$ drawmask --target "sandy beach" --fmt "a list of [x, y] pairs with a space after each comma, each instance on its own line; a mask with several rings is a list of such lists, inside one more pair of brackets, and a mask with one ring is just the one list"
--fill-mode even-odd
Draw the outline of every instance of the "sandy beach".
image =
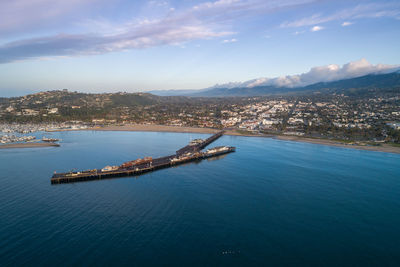
[[304, 142], [322, 145], [334, 146], [338, 147], [342, 147], [354, 149], [373, 151], [377, 151], [391, 153], [395, 153], [400, 154], [400, 147], [397, 147], [386, 144], [382, 144], [378, 146], [359, 145], [340, 143], [342, 142], [332, 140], [324, 139], [318, 139], [302, 137], [292, 136], [274, 136], [273, 138], [281, 140], [289, 141]]
[[44, 147], [58, 147], [61, 145], [54, 143], [18, 143], [14, 144], [6, 144], [0, 145], [0, 149], [18, 148], [27, 148]]
[[217, 132], [221, 130], [207, 128], [189, 127], [172, 126], [158, 125], [149, 125], [135, 124], [131, 124], [133, 125], [115, 126], [98, 127], [86, 129], [88, 130], [111, 131], [134, 131], [157, 132], [169, 132], [190, 133], [202, 133], [211, 134]]
[[[226, 130], [225, 135], [237, 136], [256, 137], [274, 138], [280, 140], [300, 142], [304, 142], [322, 145], [341, 147], [363, 150], [384, 152], [391, 153], [395, 153], [400, 154], [400, 147], [397, 147], [386, 144], [382, 144], [378, 146], [357, 145], [351, 144], [342, 143], [338, 141], [331, 140], [325, 139], [319, 139], [303, 137], [294, 136], [276, 135], [254, 134], [242, 132], [235, 130]], [[199, 133], [212, 134], [217, 132], [221, 130], [208, 128], [192, 127], [169, 126], [163, 125], [153, 125], [131, 124], [133, 125], [116, 126], [96, 127], [87, 129], [85, 130], [104, 131], [134, 131], [157, 132], [166, 132], [189, 133]]]

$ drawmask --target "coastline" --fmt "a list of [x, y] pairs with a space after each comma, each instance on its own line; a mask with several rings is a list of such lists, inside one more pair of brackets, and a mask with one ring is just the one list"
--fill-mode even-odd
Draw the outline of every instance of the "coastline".
[[340, 147], [354, 149], [370, 151], [375, 151], [380, 152], [400, 154], [400, 147], [397, 147], [386, 144], [382, 144], [379, 146], [369, 146], [365, 145], [347, 144], [337, 141], [325, 139], [317, 139], [304, 137], [290, 136], [274, 136], [273, 138], [275, 139], [287, 141], [302, 142], [329, 146]]
[[207, 128], [191, 127], [175, 126], [157, 125], [131, 124], [133, 125], [115, 126], [97, 127], [85, 129], [85, 130], [106, 131], [133, 131], [156, 132], [167, 132], [188, 133], [200, 133], [211, 134], [219, 132], [221, 130]]
[[[303, 137], [295, 136], [277, 135], [257, 134], [245, 133], [234, 130], [225, 130], [225, 135], [251, 137], [259, 137], [272, 138], [285, 141], [303, 142], [308, 143], [331, 146], [355, 149], [362, 150], [383, 152], [400, 154], [400, 147], [397, 147], [386, 144], [382, 144], [379, 146], [372, 146], [341, 143], [340, 141], [325, 139], [320, 139]], [[195, 127], [168, 126], [164, 125], [151, 125], [133, 124], [131, 125], [117, 126], [95, 127], [82, 130], [85, 131], [132, 131], [155, 132], [165, 132], [188, 133], [196, 133], [213, 134], [221, 130], [216, 129]], [[75, 130], [58, 130], [61, 131], [79, 131], [80, 129]]]
[[27, 148], [44, 147], [58, 147], [61, 145], [54, 143], [18, 143], [14, 144], [8, 144], [0, 145], [0, 149], [18, 148]]

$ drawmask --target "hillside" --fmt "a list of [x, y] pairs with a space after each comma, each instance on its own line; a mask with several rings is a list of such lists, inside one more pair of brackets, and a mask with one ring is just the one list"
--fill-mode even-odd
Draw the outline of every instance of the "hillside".
[[19, 97], [5, 98], [0, 98], [0, 121], [11, 122], [19, 122], [23, 123], [28, 122], [63, 121], [75, 120], [90, 121], [96, 119], [115, 120], [122, 121], [126, 120], [143, 121], [162, 121], [170, 116], [171, 113], [181, 112], [184, 110], [209, 110], [210, 105], [222, 107], [228, 103], [232, 103], [231, 99], [227, 100], [215, 98], [203, 98], [201, 97], [193, 98], [181, 96], [167, 96], [163, 97], [154, 95], [147, 93], [112, 93], [94, 94], [74, 92], [70, 92], [66, 90], [59, 91], [54, 91], [42, 92]]
[[21, 97], [5, 98], [0, 98], [0, 116], [3, 120], [10, 121], [31, 121], [36, 119], [45, 120], [85, 119], [97, 117], [108, 117], [112, 118], [113, 111], [126, 108], [139, 107], [154, 105], [162, 101], [160, 97], [145, 93], [125, 93], [103, 94], [91, 94], [74, 92], [70, 92], [66, 90], [54, 91], [42, 92]]

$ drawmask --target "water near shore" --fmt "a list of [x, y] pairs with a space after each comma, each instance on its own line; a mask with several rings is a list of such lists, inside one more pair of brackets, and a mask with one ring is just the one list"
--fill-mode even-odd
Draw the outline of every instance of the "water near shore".
[[136, 178], [125, 178], [54, 186], [50, 186], [50, 177], [55, 170], [62, 171], [98, 168], [145, 156], [161, 156], [170, 154], [192, 139], [209, 136], [204, 134], [141, 132], [54, 132], [52, 137], [63, 139], [61, 147], [14, 149], [2, 149], [0, 155], [0, 265], [137, 265], [165, 264], [176, 265], [316, 265], [332, 266], [398, 265], [400, 261], [400, 155], [261, 138], [224, 136], [212, 145], [235, 145], [238, 151], [216, 160], [204, 161], [150, 173]]
[[[274, 135], [258, 133], [253, 133], [245, 131], [233, 130], [225, 130], [225, 135], [241, 136], [256, 137], [261, 137], [276, 138], [281, 140], [285, 140], [303, 142], [325, 145], [349, 148], [373, 151], [379, 151], [383, 152], [396, 153], [400, 154], [400, 147], [387, 144], [383, 144], [379, 143], [373, 146], [372, 145], [350, 144], [347, 142], [343, 142], [335, 140], [316, 138], [312, 138], [299, 136], [281, 135]], [[135, 131], [158, 132], [167, 132], [190, 133], [205, 133], [210, 134], [218, 132], [218, 130], [209, 128], [189, 127], [174, 126], [158, 125], [152, 125], [135, 124], [131, 125], [116, 126], [94, 127], [87, 130], [94, 131], [92, 130], [101, 131]]]

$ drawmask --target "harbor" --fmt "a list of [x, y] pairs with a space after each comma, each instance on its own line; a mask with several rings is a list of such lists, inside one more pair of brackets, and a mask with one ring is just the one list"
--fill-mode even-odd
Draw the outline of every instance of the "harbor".
[[96, 169], [83, 171], [62, 173], [57, 173], [55, 172], [51, 179], [51, 184], [73, 183], [78, 182], [113, 178], [139, 175], [157, 170], [179, 165], [190, 162], [197, 161], [230, 153], [235, 151], [236, 147], [224, 146], [220, 146], [209, 149], [204, 152], [200, 151], [222, 136], [225, 132], [221, 131], [206, 139], [197, 139], [192, 141], [186, 146], [176, 151], [176, 154], [158, 158], [147, 157], [130, 161], [123, 163], [119, 166], [106, 166], [101, 169]]

